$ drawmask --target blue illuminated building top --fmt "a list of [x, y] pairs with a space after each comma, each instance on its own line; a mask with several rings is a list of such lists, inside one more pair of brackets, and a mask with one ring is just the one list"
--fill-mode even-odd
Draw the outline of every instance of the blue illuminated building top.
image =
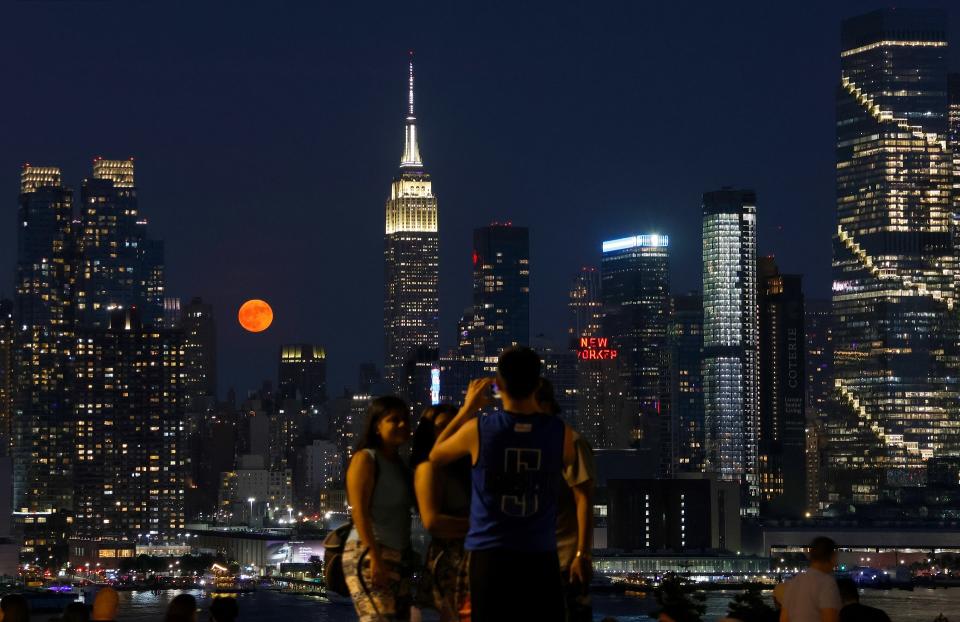
[[657, 234], [646, 234], [606, 241], [602, 242], [602, 252], [611, 252], [638, 247], [668, 247], [669, 243], [669, 236]]

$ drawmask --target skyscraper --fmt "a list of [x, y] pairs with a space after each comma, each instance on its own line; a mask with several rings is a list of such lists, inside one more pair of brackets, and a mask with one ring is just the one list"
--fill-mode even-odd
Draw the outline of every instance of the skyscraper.
[[756, 237], [756, 200], [753, 190], [724, 189], [703, 194], [703, 283], [704, 345], [703, 378], [706, 471], [718, 474], [721, 479], [741, 483], [743, 495], [741, 510], [748, 515], [756, 514], [759, 508], [758, 447], [759, 420], [758, 357], [759, 338], [757, 292]]
[[15, 331], [14, 317], [13, 313], [14, 307], [12, 300], [0, 299], [0, 456], [8, 456], [11, 448], [13, 408], [14, 368], [13, 364], [15, 348], [14, 343]]
[[951, 158], [944, 146], [947, 136], [947, 15], [941, 10], [884, 9], [843, 21], [841, 32], [841, 73], [837, 96], [837, 222], [833, 258], [833, 338], [837, 398], [841, 406], [828, 423], [829, 476], [825, 478], [828, 502], [871, 503], [893, 494], [898, 487], [923, 484], [927, 459], [960, 451], [960, 426], [955, 418], [960, 389], [956, 365], [957, 345], [955, 273], [958, 265], [951, 238]]
[[279, 368], [278, 399], [284, 400], [302, 399], [306, 408], [317, 408], [327, 400], [326, 354], [323, 347], [313, 344], [285, 344], [280, 347]]
[[603, 310], [601, 291], [600, 273], [598, 268], [588, 266], [582, 268], [575, 278], [569, 294], [568, 308], [571, 314], [568, 332], [572, 346], [575, 347], [581, 337], [589, 337], [600, 336]]
[[160, 326], [163, 320], [164, 276], [162, 243], [148, 238], [146, 220], [139, 212], [133, 160], [107, 160], [95, 158], [92, 178], [84, 180], [81, 191], [80, 229], [77, 238], [79, 266], [76, 305], [79, 322], [89, 326], [104, 327], [109, 325], [111, 308], [137, 307], [145, 325]]
[[402, 380], [404, 366], [420, 347], [439, 350], [438, 255], [438, 227], [437, 200], [433, 193], [430, 175], [425, 171], [420, 154], [414, 105], [414, 69], [411, 55], [409, 66], [408, 108], [405, 123], [405, 143], [399, 171], [392, 182], [390, 198], [386, 202], [385, 259], [385, 293], [384, 320], [386, 355], [385, 371], [388, 383], [399, 393], [406, 395], [409, 389]]
[[802, 517], [807, 508], [805, 381], [806, 375], [804, 360], [806, 345], [804, 322], [804, 301], [801, 276], [781, 274], [774, 258], [769, 256], [758, 259], [760, 347], [760, 406], [759, 453], [760, 467], [761, 513], [767, 516]]
[[631, 445], [650, 452], [651, 458], [659, 462], [658, 474], [666, 475], [672, 472], [674, 460], [671, 439], [666, 341], [670, 309], [668, 236], [651, 234], [606, 241], [602, 243], [601, 288], [604, 317], [602, 323], [604, 336], [610, 339], [617, 349], [621, 375], [629, 397], [635, 400], [636, 412], [630, 427]]
[[704, 411], [702, 369], [703, 355], [703, 298], [699, 291], [673, 296], [671, 316], [668, 329], [668, 350], [669, 354], [671, 414], [674, 422], [677, 451], [677, 470], [681, 472], [702, 472], [704, 468]]
[[[950, 73], [948, 77], [948, 108], [947, 112], [948, 126], [948, 138], [947, 145], [952, 157], [952, 235], [955, 253], [960, 263], [960, 73]], [[956, 275], [958, 292], [960, 290], [960, 269]]]
[[526, 227], [515, 227], [510, 224], [493, 223], [489, 226], [475, 229], [473, 237], [473, 335], [475, 355], [484, 358], [496, 358], [505, 349], [514, 345], [530, 345], [529, 297], [530, 289], [529, 254], [529, 233]]
[[188, 412], [196, 409], [202, 397], [210, 396], [216, 398], [217, 394], [217, 348], [216, 327], [213, 314], [213, 307], [195, 296], [183, 310], [180, 324], [184, 337], [184, 388]]
[[832, 317], [832, 308], [829, 300], [805, 300], [805, 330], [807, 347], [805, 362], [807, 377], [807, 404], [806, 409], [807, 423], [807, 507], [810, 512], [819, 510], [821, 486], [821, 450], [825, 430], [824, 423], [830, 409], [830, 401], [834, 388], [833, 376]]
[[60, 168], [28, 166], [22, 169], [17, 225], [18, 237], [16, 281], [15, 319], [17, 327], [15, 361], [16, 371], [13, 426], [14, 430], [14, 508], [32, 511], [71, 510], [73, 502], [73, 418], [67, 390], [67, 364], [73, 344], [73, 290], [75, 279], [73, 268], [73, 193], [62, 186]]
[[131, 536], [137, 533], [164, 533], [184, 528], [185, 522], [185, 493], [187, 466], [182, 376], [184, 356], [182, 332], [142, 326], [136, 309], [116, 309], [111, 312], [110, 326], [103, 328], [90, 327], [78, 329], [73, 369], [74, 381], [72, 390], [76, 414], [75, 465], [76, 487], [75, 532], [88, 537], [110, 535]]

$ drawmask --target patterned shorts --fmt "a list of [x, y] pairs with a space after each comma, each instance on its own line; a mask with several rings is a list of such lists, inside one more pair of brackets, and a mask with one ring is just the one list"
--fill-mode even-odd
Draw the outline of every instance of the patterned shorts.
[[348, 541], [345, 546], [342, 561], [345, 579], [360, 622], [388, 622], [408, 620], [412, 600], [409, 564], [405, 563], [403, 554], [399, 551], [381, 546], [381, 556], [391, 580], [386, 587], [377, 587], [373, 585], [369, 549], [358, 541]]
[[426, 566], [430, 577], [434, 605], [440, 613], [441, 622], [455, 622], [465, 615], [469, 621], [469, 566], [467, 554], [463, 547], [463, 540], [449, 540], [433, 539], [427, 552]]

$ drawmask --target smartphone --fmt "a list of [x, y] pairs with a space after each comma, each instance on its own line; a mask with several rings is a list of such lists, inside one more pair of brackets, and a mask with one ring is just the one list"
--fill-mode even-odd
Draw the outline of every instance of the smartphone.
[[491, 386], [492, 386], [492, 394], [493, 398], [497, 400], [501, 399], [500, 391], [498, 386], [496, 382], [494, 381]]

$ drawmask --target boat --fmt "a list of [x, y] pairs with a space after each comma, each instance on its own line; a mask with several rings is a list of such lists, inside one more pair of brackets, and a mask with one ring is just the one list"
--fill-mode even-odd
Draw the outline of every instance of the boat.
[[256, 591], [256, 583], [252, 578], [232, 573], [226, 568], [215, 563], [210, 570], [213, 571], [204, 577], [204, 581], [205, 591], [213, 597], [253, 592]]

